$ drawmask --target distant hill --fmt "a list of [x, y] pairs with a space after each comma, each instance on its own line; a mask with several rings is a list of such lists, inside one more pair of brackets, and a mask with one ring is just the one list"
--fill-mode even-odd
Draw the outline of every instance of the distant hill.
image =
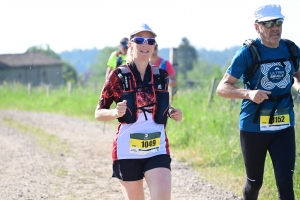
[[88, 67], [95, 63], [97, 59], [96, 59], [100, 52], [100, 50], [95, 48], [94, 49], [84, 50], [79, 49], [75, 49], [71, 51], [64, 51], [59, 54], [59, 55], [62, 59], [67, 61], [71, 63], [76, 69], [78, 73], [82, 73], [87, 71]]
[[[67, 61], [71, 63], [76, 69], [78, 73], [82, 73], [87, 71], [88, 67], [95, 63], [98, 60], [96, 59], [100, 52], [100, 50], [95, 48], [93, 49], [83, 50], [79, 49], [75, 49], [71, 51], [64, 51], [59, 54], [59, 55], [62, 59]], [[199, 58], [207, 61], [210, 63], [219, 65], [223, 68], [225, 66], [227, 62], [231, 60], [235, 53], [240, 47], [239, 46], [235, 46], [221, 51], [216, 51], [203, 49], [203, 48], [198, 50], [198, 52]], [[169, 56], [170, 52], [169, 48], [161, 48], [163, 49], [159, 49], [159, 55], [163, 58], [169, 60]]]
[[160, 48], [158, 52], [159, 56], [160, 56], [164, 59], [169, 60], [170, 49], [168, 48], [162, 48], [161, 50]]
[[[224, 67], [227, 63], [227, 62], [231, 61], [232, 57], [234, 56], [236, 52], [240, 47], [241, 46], [234, 46], [221, 51], [209, 50], [207, 50], [203, 48], [198, 50], [198, 55], [201, 60], [205, 60], [212, 64], [221, 65], [219, 66]], [[164, 49], [159, 49], [159, 55], [163, 58], [169, 60], [169, 58], [170, 50], [167, 48], [162, 48]]]
[[225, 66], [232, 58], [240, 47], [241, 46], [233, 46], [233, 47], [225, 49], [221, 51], [209, 50], [203, 49], [203, 48], [199, 50], [198, 51], [199, 58], [202, 59], [207, 60], [209, 63], [214, 64], [220, 65], [221, 67], [225, 67]]

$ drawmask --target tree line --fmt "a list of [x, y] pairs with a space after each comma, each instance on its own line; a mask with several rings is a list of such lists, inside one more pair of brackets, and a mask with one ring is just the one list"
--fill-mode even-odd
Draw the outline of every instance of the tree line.
[[[214, 64], [210, 62], [199, 54], [199, 52], [190, 42], [187, 37], [183, 37], [178, 47], [175, 47], [177, 53], [176, 58], [177, 56], [177, 63], [175, 67], [178, 79], [187, 80], [206, 80], [211, 78], [209, 77], [221, 78], [225, 70], [224, 66], [229, 65], [230, 60], [223, 64], [223, 66], [220, 64]], [[107, 65], [107, 61], [111, 52], [117, 50], [119, 47], [106, 47], [102, 49], [98, 55], [94, 64], [89, 67], [90, 76], [89, 81], [98, 81], [100, 77], [105, 77], [105, 72]], [[235, 54], [232, 51], [232, 55], [228, 56], [231, 58]], [[234, 48], [237, 49], [237, 47]]]
[[[178, 47], [174, 47], [177, 49], [177, 63], [175, 67], [177, 75], [179, 80], [205, 80], [210, 79], [213, 77], [220, 79], [224, 73], [225, 69], [224, 66], [228, 66], [230, 62], [230, 58], [226, 63], [221, 64], [217, 64], [209, 61], [206, 57], [210, 56], [212, 60], [221, 60], [222, 54], [228, 54], [227, 57], [229, 58], [233, 57], [234, 54], [238, 47], [235, 47], [227, 51], [209, 53], [204, 50], [200, 51], [195, 48], [186, 37], [183, 37]], [[70, 60], [63, 59], [60, 55], [55, 52], [48, 45], [44, 46], [33, 46], [28, 48], [27, 52], [32, 52], [39, 51], [62, 61], [63, 63], [63, 79], [67, 82], [77, 83], [90, 82], [95, 82], [104, 81], [104, 78], [107, 65], [107, 61], [111, 53], [119, 48], [117, 46], [113, 47], [106, 47], [98, 51], [96, 58], [90, 61], [90, 65], [87, 68], [87, 72], [81, 74], [77, 72], [76, 68], [73, 63], [72, 65]], [[85, 53], [81, 51], [76, 51], [76, 55], [73, 55], [73, 57], [80, 57], [80, 53]], [[91, 54], [92, 55], [89, 56], [90, 60], [93, 55]], [[79, 60], [81, 58], [76, 58]], [[95, 54], [95, 51], [92, 52]]]

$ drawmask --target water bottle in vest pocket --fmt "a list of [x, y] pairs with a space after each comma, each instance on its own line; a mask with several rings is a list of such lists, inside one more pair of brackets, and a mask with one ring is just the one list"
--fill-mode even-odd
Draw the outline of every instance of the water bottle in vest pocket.
[[155, 113], [154, 117], [154, 121], [158, 124], [165, 124], [167, 120], [168, 115], [169, 103], [169, 92], [167, 91], [158, 91], [160, 90], [156, 91], [156, 100], [157, 104]]
[[136, 96], [135, 98], [136, 93], [131, 91], [132, 92], [123, 92], [121, 97], [120, 101], [126, 100], [127, 101], [127, 105], [126, 112], [124, 116], [119, 118], [118, 119], [119, 122], [124, 122], [128, 124], [136, 122], [137, 118], [137, 114], [136, 105]]

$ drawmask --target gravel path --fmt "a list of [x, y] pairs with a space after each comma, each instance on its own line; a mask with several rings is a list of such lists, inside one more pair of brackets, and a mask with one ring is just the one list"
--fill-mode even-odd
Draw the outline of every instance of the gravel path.
[[[10, 110], [0, 110], [0, 200], [12, 200], [16, 199], [33, 200], [46, 199], [57, 200], [92, 200], [96, 199], [107, 200], [119, 200], [123, 199], [117, 179], [111, 178], [111, 144], [114, 134], [114, 130], [97, 121], [93, 122], [61, 115]], [[184, 163], [178, 162], [172, 154], [172, 199], [179, 200], [240, 200], [241, 198], [229, 192], [221, 190], [214, 186], [199, 179], [201, 177], [195, 171], [191, 169]], [[145, 183], [145, 190], [146, 200], [150, 199]]]

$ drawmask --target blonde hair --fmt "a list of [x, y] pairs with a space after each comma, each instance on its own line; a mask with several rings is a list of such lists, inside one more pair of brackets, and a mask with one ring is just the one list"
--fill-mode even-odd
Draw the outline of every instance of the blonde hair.
[[[132, 48], [132, 43], [131, 39], [134, 38], [135, 35], [133, 35], [130, 37], [130, 41], [128, 41], [128, 48], [126, 56], [126, 63], [129, 63], [133, 61], [133, 54], [132, 50], [133, 46]], [[153, 34], [154, 38], [156, 38], [155, 34], [154, 36]], [[149, 60], [150, 62], [150, 57]]]
[[[132, 48], [131, 43], [130, 46], [128, 48], [126, 56], [126, 63], [129, 63], [133, 61]], [[129, 45], [129, 42], [128, 43]]]

